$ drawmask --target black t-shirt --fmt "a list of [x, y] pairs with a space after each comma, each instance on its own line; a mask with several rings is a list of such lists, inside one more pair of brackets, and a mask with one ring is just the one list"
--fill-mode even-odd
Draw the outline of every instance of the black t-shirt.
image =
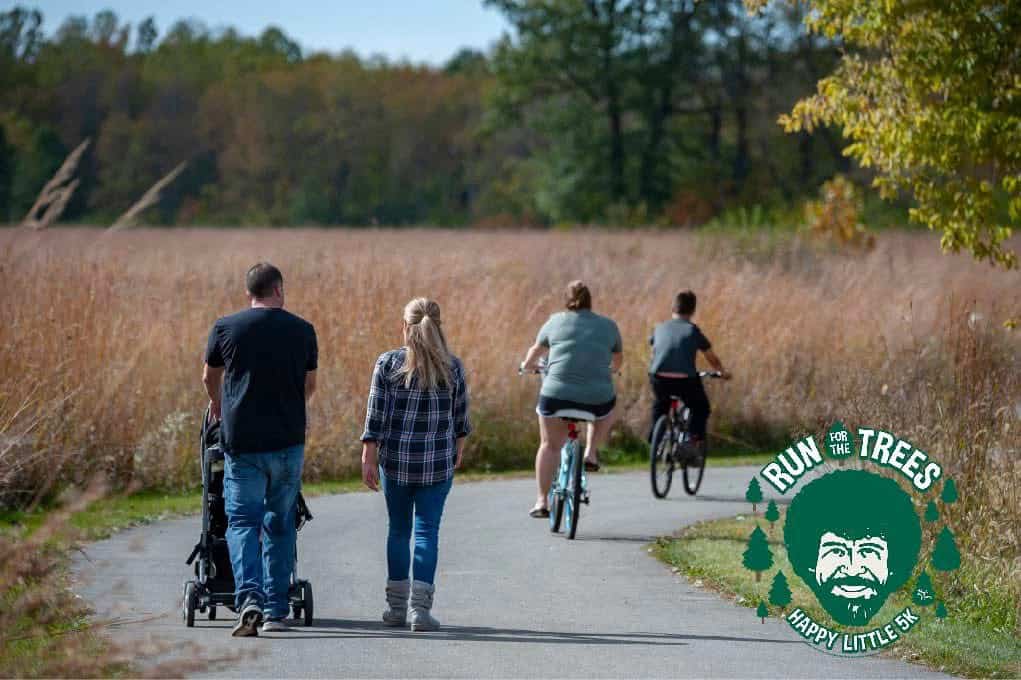
[[210, 333], [204, 361], [211, 367], [225, 367], [222, 391], [222, 442], [225, 450], [233, 454], [275, 451], [304, 443], [306, 426], [305, 389], [306, 372], [317, 369], [317, 342], [314, 328], [310, 323], [282, 309], [270, 308], [252, 308], [217, 320]]

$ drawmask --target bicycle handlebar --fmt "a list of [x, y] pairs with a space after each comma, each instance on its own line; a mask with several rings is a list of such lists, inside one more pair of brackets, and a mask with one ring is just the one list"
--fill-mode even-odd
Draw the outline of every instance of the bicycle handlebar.
[[[519, 365], [518, 370], [518, 375], [523, 375], [527, 374], [532, 375], [546, 375], [546, 366], [541, 366], [535, 369], [525, 370], [523, 365]], [[718, 371], [698, 371], [698, 377], [719, 378], [723, 378], [722, 372]], [[622, 375], [622, 371], [613, 371], [614, 375], [618, 376]]]
[[[541, 366], [535, 369], [527, 370], [524, 369], [523, 365], [519, 365], [518, 370], [518, 375], [544, 375], [547, 373], [546, 366]], [[622, 371], [619, 370], [615, 371], [611, 371], [612, 375], [618, 376], [622, 376]]]

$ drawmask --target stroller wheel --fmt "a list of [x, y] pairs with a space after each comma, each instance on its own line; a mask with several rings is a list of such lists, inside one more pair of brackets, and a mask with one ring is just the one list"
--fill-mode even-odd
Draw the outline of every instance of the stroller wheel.
[[182, 608], [182, 613], [183, 619], [187, 627], [194, 627], [195, 617], [195, 612], [197, 604], [197, 596], [194, 581], [189, 581], [185, 584]]
[[314, 606], [313, 594], [311, 585], [308, 581], [304, 581], [302, 589], [302, 594], [303, 604], [302, 608], [304, 613], [304, 626], [310, 626], [313, 624]]
[[217, 610], [215, 606], [210, 606], [208, 609], [208, 620], [212, 621], [216, 619], [217, 614]]

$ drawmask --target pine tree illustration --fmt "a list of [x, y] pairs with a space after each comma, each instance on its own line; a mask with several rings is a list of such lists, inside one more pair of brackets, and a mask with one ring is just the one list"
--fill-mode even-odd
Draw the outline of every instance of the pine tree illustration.
[[935, 502], [930, 500], [927, 505], [925, 510], [924, 517], [925, 521], [932, 523], [938, 520], [939, 516], [939, 511]]
[[932, 553], [931, 562], [935, 569], [942, 572], [947, 572], [955, 570], [960, 567], [961, 557], [953, 535], [947, 526], [944, 526], [937, 538], [935, 546]]
[[940, 601], [936, 604], [935, 615], [940, 622], [941, 622], [946, 618], [948, 613], [944, 603]]
[[780, 569], [773, 578], [769, 594], [769, 603], [780, 608], [781, 612], [791, 603], [792, 597], [791, 591], [784, 573]]
[[773, 566], [773, 556], [771, 551], [765, 534], [758, 525], [751, 534], [748, 541], [747, 547], [743, 554], [743, 565], [750, 570], [755, 572], [756, 582], [760, 581], [762, 572]]
[[756, 513], [756, 505], [764, 500], [760, 485], [756, 477], [753, 477], [748, 486], [745, 497], [747, 501], [752, 504], [753, 514], [754, 516]]
[[948, 478], [944, 483], [941, 498], [945, 504], [952, 504], [958, 500], [958, 494], [954, 480], [952, 478]]
[[927, 606], [933, 603], [935, 596], [935, 589], [927, 572], [923, 571], [916, 581], [912, 596], [912, 601], [919, 606]]
[[761, 623], [765, 624], [765, 618], [769, 616], [769, 614], [767, 606], [764, 602], [760, 600], [756, 612], [761, 619]]
[[763, 517], [770, 523], [770, 533], [772, 532], [774, 524], [779, 518], [779, 512], [775, 501], [770, 500]]

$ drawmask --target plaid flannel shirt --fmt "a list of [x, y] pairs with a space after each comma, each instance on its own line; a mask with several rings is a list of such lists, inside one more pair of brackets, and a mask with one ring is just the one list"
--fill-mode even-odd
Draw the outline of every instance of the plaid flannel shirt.
[[368, 400], [365, 427], [360, 440], [377, 442], [379, 449], [379, 461], [387, 478], [399, 484], [421, 486], [444, 482], [453, 477], [456, 460], [456, 440], [468, 435], [471, 431], [468, 409], [468, 395], [463, 366], [458, 358], [452, 357], [452, 386], [431, 390], [419, 390], [413, 381], [410, 388], [404, 386], [403, 377], [396, 373], [405, 361], [406, 349], [402, 348], [381, 354], [375, 365]]

